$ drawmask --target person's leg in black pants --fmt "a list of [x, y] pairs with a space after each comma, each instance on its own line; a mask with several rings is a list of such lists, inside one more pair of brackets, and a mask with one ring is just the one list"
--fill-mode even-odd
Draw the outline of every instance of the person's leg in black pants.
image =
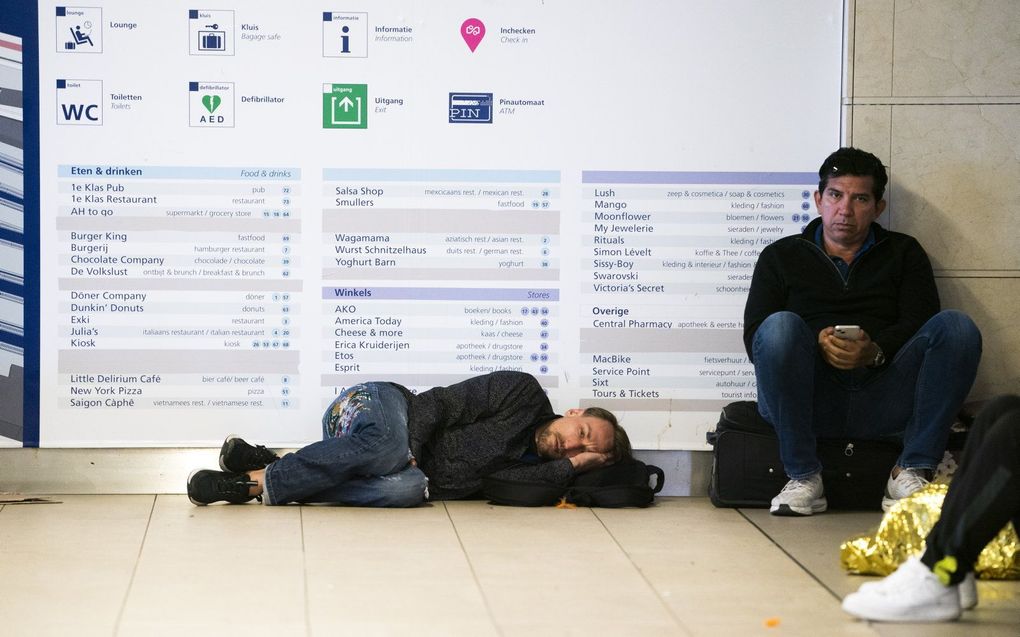
[[939, 520], [926, 538], [926, 551], [921, 558], [911, 557], [893, 573], [879, 582], [863, 584], [857, 592], [849, 594], [843, 601], [843, 609], [860, 618], [881, 621], [946, 621], [958, 618], [962, 610], [976, 604], [976, 595], [971, 587], [968, 603], [963, 603], [963, 588], [973, 585], [973, 580], [964, 581], [981, 551], [1010, 520], [1020, 524], [1020, 396], [997, 397], [980, 412], [969, 435], [957, 475], [953, 478], [944, 501]]
[[1020, 517], [1020, 396], [1008, 395], [996, 398], [980, 412], [969, 434], [957, 474], [952, 480], [938, 521], [926, 539], [926, 550], [921, 559], [945, 584], [957, 584], [970, 571], [983, 548], [1011, 519], [1019, 529]]

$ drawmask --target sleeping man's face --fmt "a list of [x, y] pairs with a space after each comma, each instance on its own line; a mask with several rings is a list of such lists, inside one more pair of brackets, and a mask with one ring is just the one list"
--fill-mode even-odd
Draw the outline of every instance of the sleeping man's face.
[[565, 416], [558, 418], [539, 428], [536, 433], [536, 445], [539, 456], [548, 459], [570, 458], [586, 451], [607, 453], [612, 450], [614, 439], [613, 427], [608, 421], [594, 416], [585, 416], [582, 409], [572, 409], [567, 411]]

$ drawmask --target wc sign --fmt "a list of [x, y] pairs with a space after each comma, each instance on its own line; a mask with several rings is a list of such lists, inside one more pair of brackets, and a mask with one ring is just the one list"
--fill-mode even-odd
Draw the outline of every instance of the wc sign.
[[189, 126], [194, 127], [234, 127], [234, 84], [230, 82], [189, 82]]
[[103, 93], [101, 80], [85, 80], [57, 79], [56, 84], [56, 124], [61, 125], [76, 125], [103, 126], [103, 110], [102, 105]]

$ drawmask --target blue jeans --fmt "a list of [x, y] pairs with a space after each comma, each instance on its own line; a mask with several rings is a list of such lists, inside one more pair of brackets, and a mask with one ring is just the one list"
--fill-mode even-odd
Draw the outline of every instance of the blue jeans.
[[757, 330], [751, 344], [757, 381], [759, 413], [776, 428], [784, 470], [791, 479], [803, 479], [821, 470], [816, 449], [816, 437], [847, 437], [865, 439], [899, 438], [904, 447], [897, 463], [900, 467], [934, 469], [942, 458], [951, 426], [973, 383], [981, 354], [981, 334], [971, 319], [962, 312], [947, 309], [933, 316], [897, 353], [893, 360], [880, 369], [837, 370], [823, 360], [817, 343], [818, 335], [799, 315], [784, 311], [770, 315]]
[[291, 502], [316, 503], [332, 503], [380, 507], [409, 507], [423, 504], [427, 494], [427, 478], [421, 470], [410, 464], [406, 400], [400, 391], [388, 383], [367, 383], [351, 387], [337, 397], [323, 415], [323, 440], [309, 445], [270, 464], [265, 472], [264, 495], [267, 504], [283, 504]]

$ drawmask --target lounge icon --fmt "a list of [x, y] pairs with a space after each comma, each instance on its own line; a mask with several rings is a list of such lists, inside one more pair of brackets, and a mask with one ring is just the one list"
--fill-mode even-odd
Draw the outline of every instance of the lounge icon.
[[69, 27], [72, 39], [65, 42], [65, 49], [69, 50], [73, 50], [87, 43], [91, 47], [95, 46], [91, 38], [91, 22], [88, 21], [84, 23], [86, 31], [82, 32], [82, 25], [75, 25], [73, 28]]

